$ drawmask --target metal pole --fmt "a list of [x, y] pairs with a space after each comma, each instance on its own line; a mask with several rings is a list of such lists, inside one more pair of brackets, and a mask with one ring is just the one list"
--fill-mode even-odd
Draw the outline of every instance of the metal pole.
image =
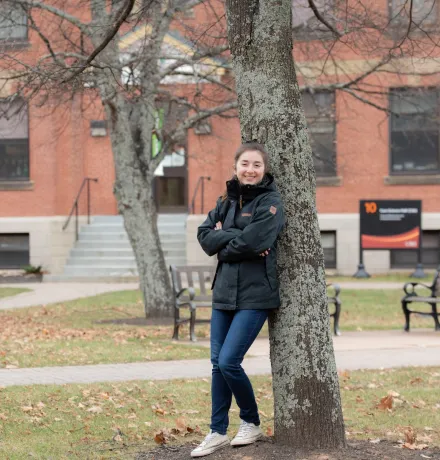
[[[363, 257], [362, 236], [362, 232], [360, 227], [359, 230], [359, 262], [357, 271], [353, 276], [353, 277], [358, 278], [368, 278], [371, 276], [366, 272], [365, 267], [363, 261]], [[361, 220], [361, 214], [360, 212], [359, 217]]]
[[78, 202], [76, 202], [75, 209], [75, 231], [76, 239], [74, 240], [78, 241], [79, 230], [78, 225]]
[[201, 214], [204, 214], [204, 176], [201, 177], [202, 182], [201, 191], [202, 194], [201, 199]]
[[417, 263], [415, 271], [409, 276], [412, 278], [424, 278], [427, 276], [424, 272], [422, 261], [422, 247], [423, 243], [422, 234], [422, 230], [420, 227], [419, 242], [419, 247], [417, 252], [418, 256], [418, 263]]
[[89, 225], [90, 223], [90, 181], [91, 180], [87, 179], [87, 208], [88, 219], [87, 221]]

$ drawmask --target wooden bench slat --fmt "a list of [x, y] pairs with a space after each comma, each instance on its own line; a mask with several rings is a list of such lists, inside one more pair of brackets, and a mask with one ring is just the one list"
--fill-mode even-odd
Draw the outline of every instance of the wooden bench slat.
[[436, 303], [440, 303], [440, 298], [438, 297], [427, 297], [409, 296], [405, 297], [405, 298], [407, 302], [427, 302], [427, 303], [431, 302], [431, 303], [435, 302]]

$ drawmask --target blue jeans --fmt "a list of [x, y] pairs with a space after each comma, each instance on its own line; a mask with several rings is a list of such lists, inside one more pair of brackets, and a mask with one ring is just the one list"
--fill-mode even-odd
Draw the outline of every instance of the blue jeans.
[[212, 403], [211, 430], [225, 435], [229, 424], [228, 414], [231, 404], [233, 394], [240, 409], [240, 418], [249, 423], [260, 424], [257, 405], [251, 383], [244, 371], [241, 364], [245, 355], [260, 331], [268, 315], [268, 310], [221, 310], [213, 309], [211, 323], [211, 362], [213, 366], [212, 373]]

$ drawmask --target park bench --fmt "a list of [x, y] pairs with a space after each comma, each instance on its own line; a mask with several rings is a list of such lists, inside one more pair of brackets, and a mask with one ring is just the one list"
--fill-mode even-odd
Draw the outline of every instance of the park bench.
[[[440, 331], [439, 314], [437, 310], [437, 303], [440, 303], [440, 271], [437, 270], [435, 274], [434, 279], [431, 285], [427, 285], [419, 282], [409, 282], [405, 284], [403, 288], [406, 295], [402, 299], [402, 307], [405, 318], [405, 325], [404, 330], [409, 332], [410, 328], [410, 315], [413, 314], [433, 317], [436, 331]], [[414, 304], [416, 303], [429, 304], [431, 307], [431, 312], [419, 311], [408, 308], [408, 304]], [[430, 290], [431, 294], [426, 296], [420, 295], [416, 292], [416, 288], [418, 285]]]
[[[170, 270], [175, 299], [173, 340], [178, 340], [179, 336], [179, 328], [182, 324], [190, 322], [190, 337], [191, 341], [196, 341], [195, 328], [195, 323], [209, 323], [211, 319], [196, 319], [196, 309], [199, 307], [205, 307], [212, 308], [212, 294], [211, 290], [207, 288], [207, 283], [212, 283], [215, 272], [215, 266], [179, 266], [171, 265]], [[337, 284], [328, 284], [327, 287], [330, 287], [335, 292], [328, 296], [328, 303], [334, 305], [335, 309], [330, 315], [334, 320], [333, 329], [335, 335], [340, 335], [339, 328], [339, 321], [341, 309], [341, 302], [339, 298], [340, 288]], [[180, 318], [180, 311], [183, 307], [189, 309], [190, 316], [185, 318]]]

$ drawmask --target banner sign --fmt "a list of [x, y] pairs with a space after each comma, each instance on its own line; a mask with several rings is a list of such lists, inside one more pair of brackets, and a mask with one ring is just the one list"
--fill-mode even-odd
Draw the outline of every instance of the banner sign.
[[421, 229], [421, 200], [360, 200], [360, 217], [361, 249], [419, 249], [420, 245]]

